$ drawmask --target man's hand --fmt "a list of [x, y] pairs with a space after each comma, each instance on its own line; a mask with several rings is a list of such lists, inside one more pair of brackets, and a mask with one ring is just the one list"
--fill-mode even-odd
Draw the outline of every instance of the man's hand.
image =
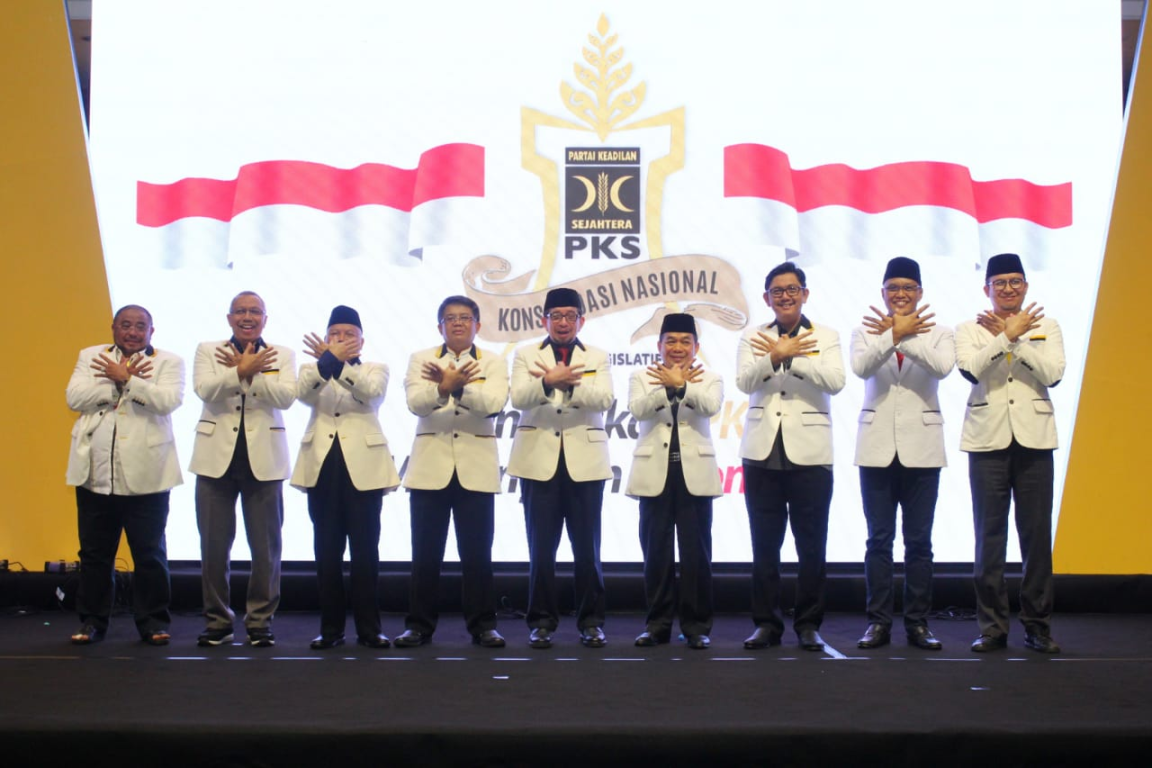
[[1044, 318], [1043, 307], [1038, 306], [1034, 302], [1021, 311], [1006, 318], [1002, 318], [987, 309], [976, 318], [976, 322], [995, 336], [1003, 332], [1010, 342], [1015, 342], [1023, 335], [1040, 327], [1040, 320]]
[[930, 332], [935, 325], [932, 321], [936, 314], [929, 312], [925, 314], [930, 305], [926, 304], [917, 308], [914, 313], [906, 315], [896, 315], [892, 317], [893, 343], [899, 344], [903, 339]]
[[568, 391], [579, 385], [583, 375], [583, 365], [572, 366], [562, 363], [558, 363], [553, 367], [549, 368], [542, 361], [536, 361], [535, 366], [536, 370], [529, 371], [532, 375], [543, 379], [543, 383], [551, 388], [563, 391]]
[[679, 389], [689, 383], [699, 382], [703, 375], [703, 370], [702, 366], [689, 363], [682, 365], [669, 365], [660, 363], [647, 367], [647, 374], [654, 382], [666, 388]]
[[122, 359], [118, 362], [105, 354], [101, 353], [91, 364], [91, 368], [96, 371], [96, 377], [112, 381], [120, 388], [129, 381], [132, 376], [144, 379], [151, 379], [152, 361], [142, 357], [139, 353]]
[[255, 374], [272, 370], [277, 358], [276, 352], [272, 347], [266, 346], [258, 352], [254, 351], [254, 344], [249, 342], [242, 353], [237, 352], [233, 346], [229, 345], [217, 348], [216, 360], [226, 367], [235, 367], [239, 377], [251, 383]]
[[799, 355], [804, 355], [816, 349], [817, 345], [816, 340], [812, 338], [814, 330], [807, 330], [793, 337], [786, 335], [774, 340], [762, 332], [758, 332], [757, 337], [751, 339], [750, 342], [757, 356], [769, 355], [774, 368], [785, 361]]
[[360, 355], [363, 345], [363, 338], [347, 338], [346, 340], [329, 343], [326, 350], [331, 353], [342, 363], [346, 363]]
[[325, 351], [328, 351], [329, 347], [325, 339], [314, 333], [310, 333], [303, 338], [303, 342], [306, 348], [305, 353], [318, 360], [321, 358]]
[[445, 369], [433, 362], [429, 361], [423, 364], [422, 379], [436, 383], [438, 391], [440, 397], [448, 397], [451, 393], [459, 390], [476, 380], [479, 376], [480, 368], [476, 361], [469, 361], [458, 369], [452, 361]]
[[890, 328], [893, 327], [893, 318], [889, 315], [874, 306], [870, 306], [871, 311], [875, 313], [876, 317], [866, 316], [862, 318], [862, 324], [867, 328], [870, 335], [881, 335]]

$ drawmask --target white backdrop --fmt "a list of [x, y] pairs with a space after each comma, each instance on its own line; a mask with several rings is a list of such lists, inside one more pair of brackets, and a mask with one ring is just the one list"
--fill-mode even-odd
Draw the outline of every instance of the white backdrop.
[[[497, 307], [534, 304], [530, 292], [571, 281], [596, 288], [660, 266], [658, 257], [687, 256], [691, 270], [718, 268], [722, 288], [709, 296], [663, 295], [593, 310], [581, 339], [615, 353], [616, 418], [622, 417], [634, 354], [655, 351], [655, 337], [639, 331], [660, 309], [705, 311], [702, 354], [726, 380], [726, 406], [714, 429], [721, 467], [737, 468], [743, 396], [734, 386], [736, 343], [744, 323], [771, 319], [761, 297], [765, 272], [790, 253], [807, 272], [812, 295], [805, 314], [840, 331], [846, 369], [851, 330], [879, 297], [883, 265], [893, 255], [913, 256], [923, 268], [925, 299], [950, 326], [983, 310], [983, 262], [997, 251], [1021, 252], [1035, 299], [1063, 326], [1069, 370], [1053, 394], [1062, 446], [1057, 455], [1057, 504], [1076, 405], [1116, 165], [1121, 126], [1120, 3], [982, 0], [960, 2], [568, 2], [415, 3], [203, 0], [192, 6], [136, 0], [97, 3], [93, 19], [91, 162], [113, 303], [141, 303], [154, 312], [156, 345], [182, 354], [190, 365], [185, 404], [174, 416], [182, 461], [187, 465], [200, 404], [192, 391], [191, 358], [197, 342], [228, 337], [225, 315], [232, 295], [250, 288], [264, 296], [270, 316], [265, 338], [297, 347], [306, 332], [323, 333], [328, 311], [339, 302], [359, 308], [365, 325], [366, 357], [387, 362], [393, 377], [381, 416], [398, 466], [406, 460], [415, 422], [404, 403], [402, 380], [409, 353], [438, 342], [435, 309], [444, 296], [465, 292], [464, 271], [483, 255], [505, 260], [512, 285], [469, 284], [486, 301], [480, 345], [503, 355], [541, 333], [501, 333]], [[813, 211], [759, 198], [726, 196], [725, 148], [746, 143], [783, 151], [795, 171], [839, 163], [859, 170], [904, 163], [953, 163], [979, 182], [1020, 179], [1042, 187], [1045, 202], [1070, 197], [1071, 216], [1053, 227], [1018, 214], [990, 220], [931, 203], [912, 180], [893, 209], [866, 211], [828, 203], [842, 190], [827, 187]], [[609, 252], [566, 251], [562, 212], [577, 206], [565, 196], [566, 148], [640, 148], [632, 181], [642, 201], [631, 217], [637, 258], [625, 259], [618, 230]], [[245, 186], [256, 163], [311, 162], [333, 177], [366, 163], [422, 172], [418, 185], [465, 179], [465, 194], [392, 207], [374, 203], [333, 211], [322, 183], [301, 185], [290, 167], [258, 189]], [[850, 374], [847, 388], [834, 398], [835, 486], [828, 560], [855, 562], [863, 559], [865, 531], [853, 454], [863, 383]], [[966, 458], [956, 449], [968, 386], [955, 372], [942, 385], [950, 466], [943, 472], [934, 541], [937, 561], [971, 561], [972, 541]], [[624, 417], [609, 443], [622, 482], [610, 483], [604, 510], [604, 561], [640, 561], [636, 502], [621, 494], [633, 446]], [[171, 221], [149, 219], [165, 186], [188, 179], [238, 179], [241, 190], [227, 215], [207, 219], [194, 194], [167, 207]], [[715, 507], [714, 560], [752, 559], [739, 479]], [[174, 494], [168, 533], [172, 559], [199, 559], [190, 473]], [[527, 559], [519, 494], [505, 492], [498, 498], [495, 560]], [[385, 498], [381, 557], [409, 559], [408, 499], [402, 490]], [[303, 494], [286, 486], [285, 560], [311, 560], [311, 531]], [[459, 143], [478, 147], [483, 173], [437, 176], [427, 153]], [[587, 123], [566, 106], [563, 83], [601, 107], [628, 92], [623, 109]], [[308, 413], [298, 405], [287, 413], [290, 442], [298, 444]], [[581, 70], [618, 79], [600, 100]], [[500, 441], [502, 461], [510, 452], [510, 421]], [[597, 73], [598, 44], [612, 60]], [[242, 536], [233, 554], [248, 557]]]

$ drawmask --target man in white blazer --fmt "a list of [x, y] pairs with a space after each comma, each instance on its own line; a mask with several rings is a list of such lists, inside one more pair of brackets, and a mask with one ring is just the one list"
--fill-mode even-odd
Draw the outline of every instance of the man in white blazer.
[[830, 397], [846, 385], [838, 333], [833, 329], [814, 324], [801, 312], [809, 296], [804, 272], [790, 261], [771, 269], [765, 280], [764, 301], [776, 316], [773, 322], [750, 328], [740, 339], [737, 361], [737, 387], [750, 396], [741, 448], [742, 463], [753, 550], [752, 607], [755, 630], [745, 641], [745, 648], [757, 649], [780, 644], [784, 626], [779, 597], [781, 547], [790, 521], [799, 562], [793, 626], [802, 649], [820, 652], [825, 646], [818, 632], [824, 616], [825, 558], [828, 520], [833, 487], [833, 453]]
[[993, 308], [956, 327], [957, 366], [972, 385], [962, 431], [961, 449], [968, 453], [976, 540], [974, 574], [980, 635], [970, 647], [977, 653], [1006, 648], [1009, 625], [1009, 604], [1004, 574], [1010, 504], [1014, 501], [1024, 571], [1020, 591], [1020, 619], [1025, 629], [1025, 646], [1041, 653], [1059, 653], [1060, 649], [1050, 634], [1050, 621], [1053, 605], [1052, 562], [1053, 451], [1057, 448], [1055, 416], [1047, 388], [1058, 385], [1064, 374], [1065, 360], [1060, 326], [1034, 302], [1025, 306], [1028, 285], [1019, 255], [1008, 253], [992, 256], [987, 264], [984, 291]]
[[410, 493], [412, 556], [409, 609], [403, 633], [395, 639], [398, 647], [415, 647], [430, 641], [438, 622], [439, 583], [449, 523], [454, 520], [457, 548], [462, 568], [462, 605], [467, 628], [475, 644], [490, 648], [505, 647], [505, 640], [497, 630], [496, 605], [491, 555], [494, 533], [494, 498], [500, 490], [500, 472], [494, 422], [508, 400], [509, 383], [506, 359], [476, 346], [473, 340], [481, 327], [479, 306], [466, 296], [448, 296], [438, 308], [438, 328], [444, 343], [411, 355], [405, 380], [407, 406], [418, 418], [416, 433], [403, 483]]
[[940, 650], [943, 646], [928, 628], [927, 617], [932, 605], [933, 558], [932, 533], [941, 467], [946, 466], [942, 415], [937, 394], [938, 384], [956, 365], [953, 330], [935, 324], [928, 304], [920, 305], [923, 292], [919, 263], [907, 257], [895, 257], [887, 263], [881, 290], [885, 311], [870, 307], [875, 316], [866, 316], [852, 334], [851, 365], [853, 372], [865, 381], [865, 397], [859, 419], [855, 463], [859, 467], [862, 502], [868, 528], [865, 559], [867, 629], [856, 645], [867, 650], [889, 644], [894, 611], [893, 552], [898, 506], [902, 511], [904, 554], [903, 626], [909, 643], [925, 650]]
[[577, 622], [582, 644], [595, 649], [606, 645], [604, 632], [605, 600], [600, 558], [601, 512], [605, 480], [613, 477], [603, 417], [614, 401], [609, 356], [602, 350], [583, 344], [576, 336], [585, 323], [582, 297], [574, 289], [556, 288], [546, 294], [543, 310], [547, 339], [517, 349], [512, 367], [511, 402], [521, 412], [507, 472], [521, 479], [530, 557], [529, 605], [526, 620], [531, 630], [529, 643], [532, 648], [549, 648], [560, 617], [555, 572], [555, 556], [562, 530], [566, 527], [573, 552]]
[[[300, 366], [296, 397], [312, 411], [303, 437], [290, 484], [307, 493], [309, 514], [314, 526], [314, 543], [321, 614], [320, 634], [311, 641], [310, 648], [321, 651], [344, 644], [347, 602], [351, 603], [358, 644], [372, 648], [389, 648], [389, 638], [381, 632], [378, 598], [380, 522], [383, 496], [400, 482], [377, 412], [384, 400], [389, 379], [388, 365], [360, 360], [364, 335], [358, 311], [340, 304], [331, 311], [324, 339], [313, 333], [303, 339], [307, 354], [317, 360]], [[346, 545], [351, 559], [350, 600], [346, 601], [343, 574], [343, 558]]]
[[281, 531], [283, 519], [282, 483], [290, 474], [289, 452], [282, 411], [290, 407], [296, 396], [295, 354], [290, 348], [267, 344], [261, 336], [268, 320], [263, 300], [255, 293], [247, 290], [233, 298], [227, 318], [233, 333], [229, 340], [200, 343], [194, 361], [194, 390], [204, 404], [196, 432], [190, 470], [197, 475], [195, 500], [201, 543], [203, 601], [207, 626], [197, 639], [200, 646], [217, 646], [232, 641], [235, 615], [230, 606], [230, 556], [236, 528], [236, 501], [239, 496], [252, 560], [244, 621], [250, 646], [269, 647], [276, 642], [270, 626], [280, 598]]
[[640, 511], [639, 531], [644, 560], [645, 595], [648, 609], [645, 630], [636, 639], [635, 646], [648, 647], [669, 642], [676, 613], [675, 542], [679, 542], [680, 560], [679, 611], [682, 633], [689, 648], [700, 650], [709, 647], [713, 618], [711, 554], [712, 499], [723, 494], [710, 428], [711, 418], [720, 411], [724, 397], [722, 377], [696, 363], [699, 350], [697, 323], [691, 314], [675, 313], [664, 316], [657, 346], [662, 361], [643, 370], [634, 371], [629, 382], [629, 410], [639, 423], [639, 434], [626, 489], [628, 495], [639, 499]]
[[153, 321], [148, 309], [130, 304], [116, 312], [112, 324], [113, 344], [82, 349], [66, 389], [67, 406], [79, 414], [73, 427], [66, 483], [76, 488], [80, 565], [79, 586], [76, 601], [81, 627], [70, 639], [76, 645], [101, 641], [107, 630], [114, 600], [115, 559], [123, 530], [134, 561], [132, 598], [135, 623], [141, 638], [151, 645], [166, 645], [169, 641], [171, 591], [165, 539], [170, 489], [182, 483], [170, 415], [182, 403], [184, 390], [184, 363], [178, 356], [152, 347]]

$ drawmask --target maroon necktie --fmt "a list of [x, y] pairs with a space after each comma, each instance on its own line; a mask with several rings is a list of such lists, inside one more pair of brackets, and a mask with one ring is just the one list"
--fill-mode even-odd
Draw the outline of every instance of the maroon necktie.
[[898, 363], [898, 370], [901, 370], [905, 355], [897, 350], [896, 355]]
[[569, 357], [570, 349], [569, 347], [559, 347], [558, 349], [560, 356], [560, 362], [567, 366]]

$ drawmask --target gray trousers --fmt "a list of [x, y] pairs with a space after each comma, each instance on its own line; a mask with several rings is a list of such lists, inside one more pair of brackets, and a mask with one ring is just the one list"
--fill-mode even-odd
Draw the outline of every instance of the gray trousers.
[[197, 477], [195, 496], [198, 527], [201, 539], [202, 587], [204, 610], [208, 629], [231, 629], [236, 617], [230, 605], [230, 556], [236, 530], [236, 500], [240, 499], [246, 534], [252, 558], [244, 621], [247, 629], [260, 629], [269, 627], [280, 600], [281, 560], [283, 511], [282, 480], [260, 481], [254, 478], [246, 466], [238, 472], [231, 469], [222, 478]]

